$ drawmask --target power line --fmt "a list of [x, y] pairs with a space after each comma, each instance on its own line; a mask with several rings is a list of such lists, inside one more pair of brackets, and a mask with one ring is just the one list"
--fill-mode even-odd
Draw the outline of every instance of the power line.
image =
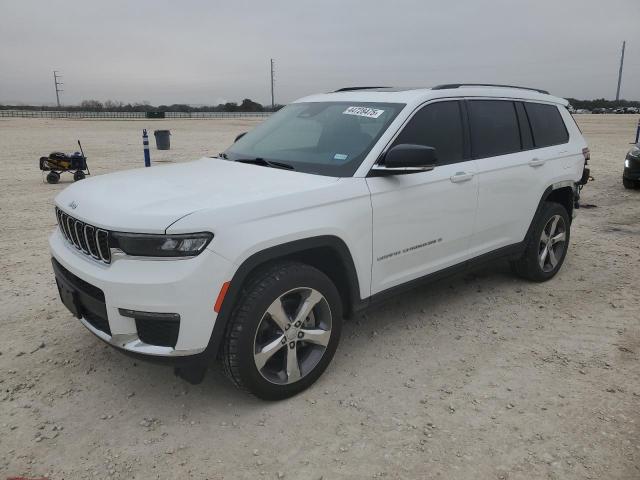
[[621, 54], [619, 70], [617, 87], [616, 96], [616, 101], [618, 101], [620, 96], [621, 81], [622, 77], [623, 69], [624, 57], [626, 41], [623, 41]]
[[63, 90], [59, 87], [64, 84], [58, 80], [62, 77], [60, 76], [58, 72], [54, 70], [53, 72], [55, 89], [56, 95], [57, 107], [61, 106], [60, 102], [59, 93], [63, 92]]
[[270, 65], [271, 87], [271, 103], [272, 111], [275, 110], [274, 91], [274, 85], [275, 79], [274, 81], [275, 69], [275, 63], [273, 59], [270, 59]]

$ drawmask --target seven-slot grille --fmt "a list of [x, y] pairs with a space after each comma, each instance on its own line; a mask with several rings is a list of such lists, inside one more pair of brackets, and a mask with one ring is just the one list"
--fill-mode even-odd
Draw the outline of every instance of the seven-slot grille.
[[109, 235], [108, 231], [89, 225], [70, 216], [56, 207], [56, 214], [59, 227], [65, 238], [80, 251], [100, 261], [109, 264], [111, 260], [109, 245]]

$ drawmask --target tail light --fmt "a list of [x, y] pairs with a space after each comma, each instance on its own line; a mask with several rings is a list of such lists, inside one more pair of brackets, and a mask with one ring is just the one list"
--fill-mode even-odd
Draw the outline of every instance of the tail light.
[[585, 161], [585, 165], [589, 163], [588, 162], [590, 159], [590, 151], [588, 147], [586, 147], [582, 149], [582, 153]]

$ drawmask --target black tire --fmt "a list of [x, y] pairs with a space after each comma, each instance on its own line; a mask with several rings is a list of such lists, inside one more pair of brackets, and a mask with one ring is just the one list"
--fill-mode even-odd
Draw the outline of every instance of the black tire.
[[74, 174], [74, 181], [78, 181], [84, 179], [85, 177], [85, 175], [83, 171], [76, 171]]
[[[319, 378], [331, 361], [339, 342], [342, 322], [342, 303], [336, 287], [326, 275], [312, 266], [292, 261], [285, 261], [276, 263], [256, 273], [247, 282], [229, 321], [222, 347], [222, 359], [224, 372], [236, 386], [266, 400], [278, 400], [292, 396], [306, 389]], [[323, 348], [300, 340], [301, 349], [311, 347], [325, 349], [320, 353], [314, 352], [316, 364], [298, 380], [287, 383], [278, 384], [266, 378], [263, 370], [259, 370], [253, 355], [257, 354], [258, 335], [263, 327], [263, 317], [270, 318], [266, 312], [274, 302], [290, 292], [300, 288], [314, 290], [323, 296], [322, 307], [325, 316], [330, 311], [330, 334], [328, 342]], [[284, 346], [269, 360], [279, 366], [282, 362], [286, 363], [289, 353], [289, 346], [285, 331], [277, 329]], [[297, 346], [295, 352], [296, 363], [302, 367], [302, 363], [298, 363]], [[313, 312], [317, 312], [318, 304], [314, 307]], [[288, 373], [285, 381], [289, 381]]]
[[634, 180], [623, 177], [623, 182], [622, 182], [625, 189], [636, 189], [638, 186], [638, 182], [634, 181]]
[[[568, 249], [570, 237], [570, 219], [567, 210], [560, 204], [553, 202], [544, 202], [541, 212], [534, 218], [533, 228], [527, 242], [523, 255], [518, 259], [511, 262], [511, 269], [520, 277], [537, 282], [547, 281], [557, 274], [563, 263]], [[558, 224], [562, 221], [564, 228], [565, 239], [552, 246], [554, 253], [553, 258], [557, 261], [554, 266], [546, 259], [552, 256], [548, 254], [549, 246], [543, 238], [543, 230], [550, 228], [550, 223], [556, 216], [560, 217]], [[543, 259], [542, 265], [540, 260], [546, 246], [548, 255]], [[561, 242], [563, 249], [558, 250]]]
[[56, 184], [58, 183], [60, 178], [60, 174], [56, 173], [58, 172], [49, 172], [46, 177], [46, 181], [50, 184]]

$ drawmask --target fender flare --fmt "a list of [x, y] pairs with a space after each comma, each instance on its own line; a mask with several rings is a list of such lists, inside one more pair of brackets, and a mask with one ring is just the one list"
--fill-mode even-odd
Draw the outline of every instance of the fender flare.
[[[548, 198], [554, 190], [557, 190], [562, 188], [571, 187], [575, 193], [575, 182], [571, 181], [565, 181], [552, 184], [546, 188], [541, 197], [533, 217], [532, 218], [524, 239], [522, 244], [526, 245], [528, 239], [533, 229], [534, 223], [535, 220], [541, 211], [544, 203]], [[569, 215], [570, 220], [572, 212], [568, 212]]]
[[256, 268], [268, 262], [277, 260], [297, 253], [316, 248], [330, 248], [338, 255], [345, 269], [349, 288], [349, 302], [351, 307], [361, 304], [359, 284], [357, 273], [350, 250], [341, 238], [331, 235], [310, 237], [289, 242], [264, 249], [249, 256], [236, 270], [231, 280], [219, 313], [218, 313], [208, 345], [204, 352], [200, 354], [206, 360], [216, 356], [224, 337], [227, 325], [247, 279]]

